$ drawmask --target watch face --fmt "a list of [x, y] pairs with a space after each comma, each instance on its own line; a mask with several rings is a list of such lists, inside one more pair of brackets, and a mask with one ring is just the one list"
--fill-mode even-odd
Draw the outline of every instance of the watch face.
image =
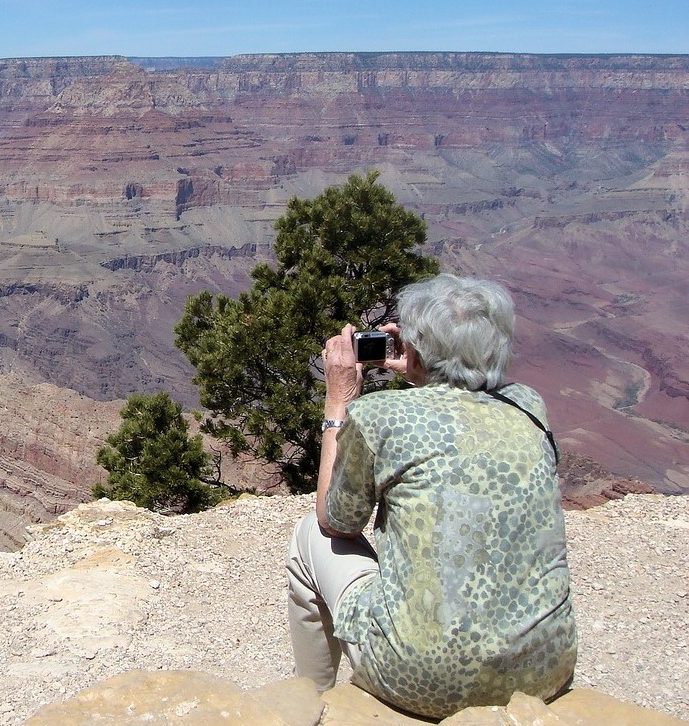
[[339, 420], [327, 419], [323, 421], [321, 429], [323, 433], [327, 428], [341, 428], [344, 424], [344, 420]]

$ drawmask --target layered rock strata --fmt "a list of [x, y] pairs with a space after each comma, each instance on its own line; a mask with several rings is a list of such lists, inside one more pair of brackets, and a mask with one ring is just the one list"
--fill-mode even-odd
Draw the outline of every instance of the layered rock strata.
[[376, 168], [400, 201], [424, 216], [429, 228], [429, 252], [439, 255], [445, 269], [501, 279], [514, 293], [520, 314], [514, 376], [544, 392], [562, 448], [589, 457], [623, 479], [642, 480], [668, 493], [689, 489], [689, 367], [682, 352], [689, 341], [686, 307], [689, 171], [689, 56], [544, 56], [468, 53], [323, 54], [246, 56], [222, 59], [128, 59], [119, 57], [1, 60], [0, 67], [0, 368], [36, 382], [46, 380], [102, 400], [123, 397], [133, 391], [166, 388], [191, 406], [196, 398], [189, 365], [173, 346], [173, 328], [187, 296], [205, 288], [235, 294], [250, 283], [248, 273], [257, 260], [271, 257], [272, 224], [292, 195], [311, 196], [354, 171]]

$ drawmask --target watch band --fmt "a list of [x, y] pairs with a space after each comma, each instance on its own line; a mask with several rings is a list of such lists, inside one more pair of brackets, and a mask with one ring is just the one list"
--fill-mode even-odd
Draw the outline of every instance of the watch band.
[[333, 428], [340, 428], [344, 425], [345, 421], [340, 419], [326, 419], [322, 423], [321, 430], [323, 433], [326, 429]]

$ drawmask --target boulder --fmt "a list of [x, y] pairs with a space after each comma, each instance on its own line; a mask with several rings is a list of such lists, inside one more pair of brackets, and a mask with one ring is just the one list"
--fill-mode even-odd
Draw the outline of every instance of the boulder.
[[269, 692], [264, 688], [253, 692], [242, 690], [230, 682], [209, 674], [187, 671], [128, 671], [82, 691], [66, 702], [46, 706], [26, 722], [26, 726], [91, 726], [94, 722], [106, 726], [132, 726], [136, 724], [200, 726], [256, 725], [267, 726], [317, 726], [323, 707], [313, 683], [305, 679], [293, 679], [271, 685]]
[[622, 702], [605, 693], [592, 689], [581, 689], [572, 690], [551, 704], [549, 708], [554, 713], [567, 718], [567, 723], [573, 726], [585, 726], [589, 724], [614, 724], [614, 726], [679, 726], [688, 722], [662, 713], [633, 704]]
[[[294, 678], [269, 684], [255, 690], [242, 690], [227, 680], [208, 674], [190, 671], [131, 671], [111, 678], [81, 692], [65, 702], [46, 706], [26, 722], [26, 726], [90, 726], [95, 723], [105, 726], [132, 726], [143, 723], [152, 725], [217, 726], [407, 726], [438, 722], [407, 714], [386, 704], [351, 684], [341, 684], [319, 696], [313, 683], [306, 678]], [[548, 706], [540, 699], [516, 692], [507, 706], [470, 707], [439, 722], [444, 726], [598, 726], [680, 726], [687, 723], [673, 717], [621, 701], [592, 689], [574, 689]]]

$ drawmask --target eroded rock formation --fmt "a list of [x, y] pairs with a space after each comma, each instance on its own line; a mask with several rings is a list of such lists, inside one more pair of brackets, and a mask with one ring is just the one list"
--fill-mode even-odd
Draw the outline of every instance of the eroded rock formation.
[[190, 366], [173, 347], [173, 328], [187, 296], [205, 288], [235, 294], [249, 284], [248, 273], [257, 259], [271, 258], [272, 225], [291, 195], [311, 196], [355, 170], [380, 169], [382, 182], [428, 222], [430, 252], [439, 255], [446, 269], [500, 278], [514, 293], [520, 314], [514, 376], [544, 392], [562, 448], [593, 459], [622, 479], [647, 481], [663, 492], [689, 490], [689, 365], [683, 352], [689, 341], [686, 301], [689, 177], [689, 56], [539, 56], [450, 53], [322, 54], [247, 56], [222, 59], [127, 59], [119, 57], [2, 60], [0, 69], [0, 367], [32, 382], [48, 381], [103, 400], [164, 388], [188, 404], [196, 402]]
[[103, 480], [105, 472], [95, 463], [95, 455], [107, 435], [118, 427], [120, 402], [97, 402], [73, 391], [45, 383], [30, 385], [16, 375], [2, 375], [0, 379], [0, 393], [3, 424], [0, 430], [0, 550], [16, 549], [26, 542], [26, 524], [48, 521], [91, 498], [90, 485]]

